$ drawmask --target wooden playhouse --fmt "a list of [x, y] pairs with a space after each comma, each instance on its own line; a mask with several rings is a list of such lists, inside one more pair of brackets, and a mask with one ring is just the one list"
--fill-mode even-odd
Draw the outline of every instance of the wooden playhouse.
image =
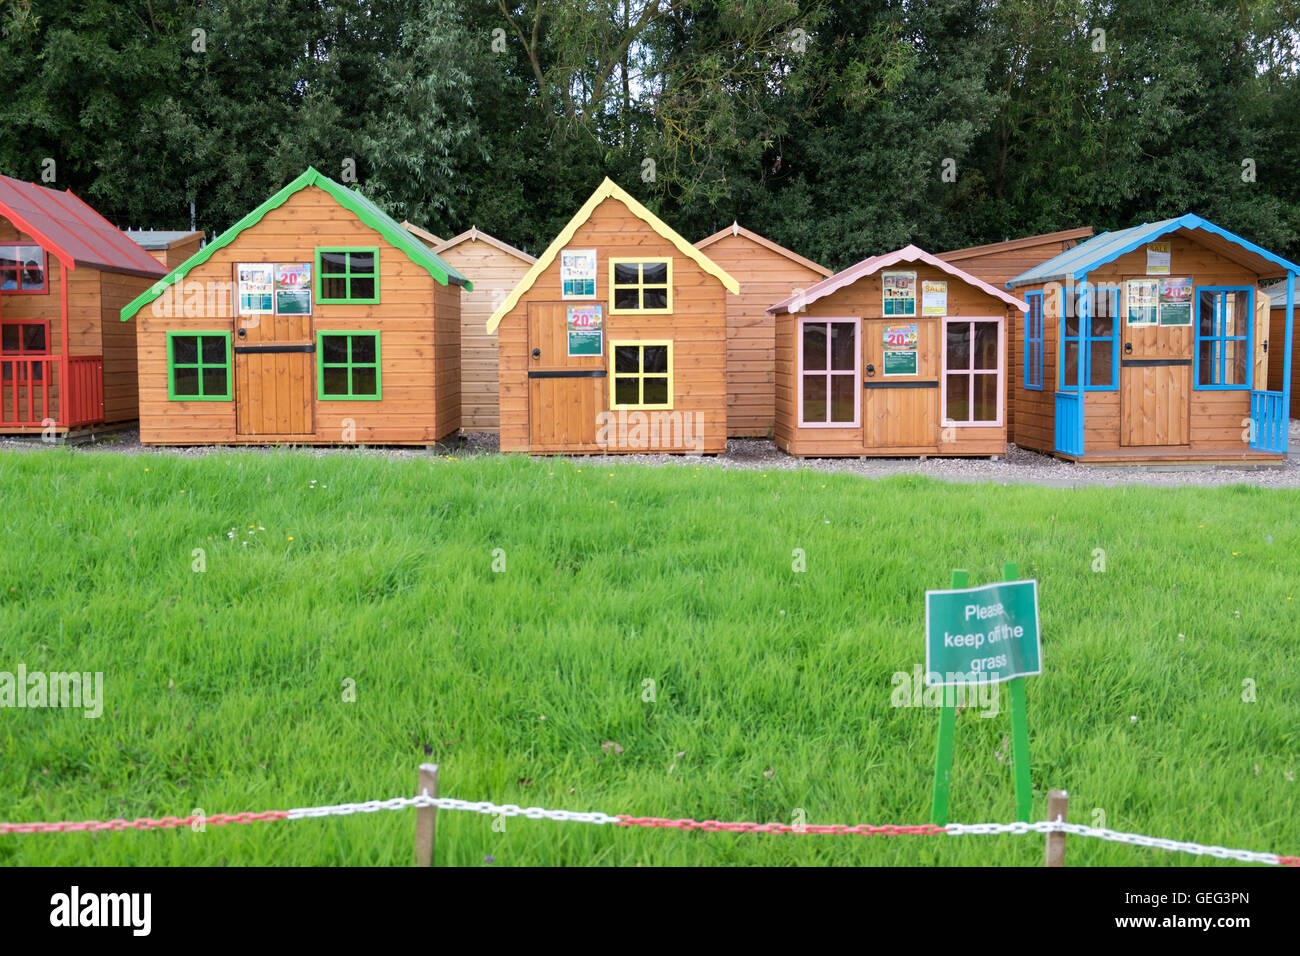
[[727, 412], [728, 434], [732, 437], [771, 437], [775, 426], [775, 318], [765, 310], [773, 302], [798, 292], [831, 275], [830, 270], [752, 231], [735, 224], [695, 243], [697, 249], [706, 250], [710, 258], [738, 280], [741, 292], [727, 299]]
[[405, 221], [405, 227], [428, 245], [443, 259], [472, 281], [474, 290], [463, 293], [461, 300], [461, 429], [467, 432], [499, 432], [498, 351], [496, 336], [486, 332], [486, 322], [536, 261], [534, 257], [474, 227], [449, 239], [444, 240]]
[[1007, 438], [1005, 419], [1006, 376], [1005, 337], [1010, 318], [1027, 307], [1024, 302], [910, 244], [902, 250], [864, 260], [769, 308], [776, 319], [776, 445], [796, 456], [997, 456], [1005, 453]]
[[471, 286], [461, 275], [365, 197], [310, 168], [127, 306], [121, 318], [138, 320], [141, 442], [152, 445], [304, 443], [428, 444], [456, 432], [460, 425], [459, 344], [460, 290]]
[[1193, 214], [1099, 235], [1014, 278], [1007, 284], [1031, 305], [1024, 319], [1022, 368], [1014, 381], [1016, 416], [1012, 439], [1017, 445], [1088, 463], [1281, 460], [1287, 450], [1293, 303], [1285, 308], [1280, 336], [1272, 340], [1285, 351], [1281, 365], [1271, 376], [1268, 364], [1268, 314], [1256, 300], [1259, 280], [1282, 277], [1292, 290], [1299, 267]]
[[499, 339], [500, 449], [544, 454], [640, 452], [717, 453], [725, 451], [727, 431], [727, 294], [740, 291], [735, 279], [608, 178], [573, 217], [490, 318], [485, 329]]
[[169, 271], [177, 267], [200, 250], [205, 235], [203, 231], [133, 230], [126, 230], [125, 235], [145, 250]]
[[165, 273], [161, 265], [75, 195], [0, 175], [0, 434], [60, 434], [101, 424], [125, 422], [137, 419], [135, 324], [119, 322], [121, 308]]

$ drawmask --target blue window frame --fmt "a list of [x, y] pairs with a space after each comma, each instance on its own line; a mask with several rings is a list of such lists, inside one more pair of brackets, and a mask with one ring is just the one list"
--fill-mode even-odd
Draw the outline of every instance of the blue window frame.
[[1026, 301], [1029, 307], [1025, 320], [1024, 387], [1028, 389], [1043, 390], [1044, 360], [1043, 292], [1039, 291], [1026, 294]]
[[1254, 287], [1208, 286], [1195, 288], [1196, 314], [1195, 318], [1196, 338], [1194, 379], [1198, 390], [1245, 390], [1251, 387], [1252, 330], [1254, 310]]
[[1085, 283], [1080, 289], [1081, 330], [1086, 358], [1086, 391], [1116, 391], [1118, 386], [1119, 349], [1118, 337], [1119, 286], [1089, 285]]

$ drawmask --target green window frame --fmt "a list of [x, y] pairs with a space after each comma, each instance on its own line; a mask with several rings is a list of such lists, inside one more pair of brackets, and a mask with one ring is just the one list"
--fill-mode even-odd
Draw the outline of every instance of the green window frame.
[[233, 401], [233, 380], [231, 336], [227, 331], [203, 330], [199, 331], [167, 331], [166, 337], [168, 376], [168, 399], [175, 401]]
[[[318, 330], [316, 342], [318, 399], [324, 401], [382, 401], [382, 380], [380, 346], [380, 333], [376, 331], [334, 331]], [[359, 344], [361, 340], [369, 340], [370, 346]]]
[[[318, 247], [315, 251], [315, 284], [316, 300], [318, 304], [377, 304], [380, 299], [379, 247]], [[364, 257], [370, 257], [369, 268], [365, 266]], [[326, 295], [327, 290], [336, 294]], [[342, 295], [337, 294], [341, 288]]]

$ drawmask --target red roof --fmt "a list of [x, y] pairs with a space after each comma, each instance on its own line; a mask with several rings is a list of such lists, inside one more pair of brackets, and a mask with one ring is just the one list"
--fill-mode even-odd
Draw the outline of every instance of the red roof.
[[168, 271], [143, 249], [70, 191], [60, 192], [35, 184], [0, 175], [0, 214], [11, 221], [15, 227], [28, 234], [67, 268], [85, 266], [101, 270], [155, 278], [163, 277]]
[[909, 245], [901, 249], [884, 255], [866, 259], [811, 286], [806, 290], [768, 308], [766, 312], [770, 314], [799, 311], [816, 300], [871, 274], [902, 262], [922, 262], [935, 267], [999, 299], [1023, 312], [1029, 311], [1026, 303], [913, 245]]

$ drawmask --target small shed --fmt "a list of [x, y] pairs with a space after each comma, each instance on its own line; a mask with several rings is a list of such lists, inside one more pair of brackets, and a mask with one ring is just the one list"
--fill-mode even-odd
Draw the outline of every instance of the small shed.
[[151, 445], [236, 444], [428, 444], [442, 439], [460, 428], [459, 341], [461, 288], [471, 288], [467, 280], [367, 198], [310, 168], [124, 308], [122, 319], [139, 321], [140, 411], [141, 442]]
[[61, 434], [93, 425], [133, 421], [138, 415], [135, 325], [118, 321], [122, 307], [166, 272], [159, 263], [75, 195], [0, 175], [0, 434]]
[[775, 423], [775, 320], [765, 309], [773, 302], [804, 289], [832, 274], [828, 269], [736, 223], [696, 243], [697, 249], [706, 250], [711, 259], [735, 277], [741, 286], [740, 294], [727, 298], [727, 360], [728, 382], [727, 407], [728, 434], [732, 437], [772, 437]]
[[489, 318], [485, 331], [498, 337], [501, 450], [537, 453], [717, 453], [726, 450], [727, 394], [726, 294], [740, 291], [735, 279], [612, 181], [606, 178]]
[[203, 231], [126, 230], [125, 234], [149, 253], [169, 271], [178, 266], [200, 250], [205, 235]]
[[[1260, 288], [1259, 305], [1270, 309], [1269, 332], [1265, 347], [1268, 355], [1268, 383], [1282, 382], [1283, 365], [1287, 350], [1285, 346], [1286, 292], [1286, 282], [1282, 280], [1268, 283]], [[1300, 362], [1300, 327], [1293, 327], [1290, 338], [1291, 376], [1293, 382]], [[1300, 395], [1293, 388], [1290, 395], [1289, 414], [1292, 419], [1300, 419]], [[1269, 301], [1264, 304], [1265, 297]]]
[[1005, 336], [1010, 317], [1027, 308], [1024, 302], [911, 244], [903, 249], [862, 261], [768, 308], [776, 319], [776, 445], [791, 454], [804, 457], [867, 456], [997, 456], [1005, 453], [1007, 440]]
[[[1018, 445], [1090, 463], [1275, 460], [1286, 454], [1294, 303], [1285, 307], [1279, 336], [1269, 336], [1267, 315], [1255, 301], [1260, 280], [1282, 278], [1291, 291], [1300, 267], [1198, 216], [1190, 215], [1103, 233], [1012, 279], [1008, 284], [1031, 305], [1022, 325], [1023, 369], [1014, 382], [1016, 415], [1012, 439]], [[1280, 367], [1270, 375], [1267, 348], [1270, 337], [1285, 352]]]
[[447, 240], [442, 240], [422, 229], [403, 222], [409, 231], [430, 245], [439, 256], [473, 281], [474, 290], [461, 295], [461, 385], [462, 431], [496, 433], [499, 429], [498, 378], [498, 352], [496, 336], [486, 332], [486, 323], [495, 308], [501, 304], [536, 261], [535, 257], [474, 227]]

